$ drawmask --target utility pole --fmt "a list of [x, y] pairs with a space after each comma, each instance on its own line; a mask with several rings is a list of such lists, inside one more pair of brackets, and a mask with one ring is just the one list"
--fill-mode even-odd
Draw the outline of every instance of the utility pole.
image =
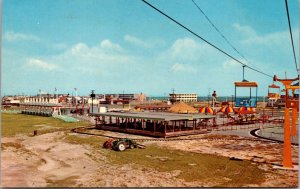
[[75, 92], [75, 105], [77, 105], [77, 88], [74, 88]]
[[57, 94], [56, 95], [57, 91], [57, 88], [55, 86], [54, 93], [54, 98], [56, 98]]
[[74, 88], [75, 92], [75, 103], [76, 109], [76, 113], [77, 115], [77, 110], [78, 112], [77, 107], [77, 88]]
[[170, 100], [170, 101], [173, 105], [175, 103], [177, 98], [176, 97], [175, 90], [176, 89], [172, 88], [172, 94]]
[[39, 101], [41, 102], [41, 89], [39, 89], [39, 98], [40, 100]]
[[122, 106], [123, 104], [123, 110], [124, 108], [124, 89], [123, 91], [123, 95], [122, 99], [123, 101]]
[[92, 115], [93, 113], [93, 101], [95, 97], [95, 93], [93, 92], [96, 90], [91, 90], [91, 92], [90, 96], [92, 99]]
[[208, 94], [208, 108], [209, 106], [210, 94], [210, 89], [209, 87]]

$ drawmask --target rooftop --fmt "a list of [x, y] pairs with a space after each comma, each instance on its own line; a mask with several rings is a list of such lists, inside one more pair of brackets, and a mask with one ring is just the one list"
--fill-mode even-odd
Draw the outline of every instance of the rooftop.
[[108, 112], [104, 113], [94, 113], [90, 115], [99, 116], [110, 116], [115, 117], [130, 118], [147, 119], [151, 120], [168, 121], [185, 120], [202, 119], [207, 119], [216, 117], [212, 115], [196, 114], [179, 114], [175, 113], [157, 112], [132, 112], [128, 113], [114, 112]]
[[256, 87], [259, 85], [255, 82], [250, 82], [246, 81], [248, 82], [236, 82], [234, 83], [236, 87]]

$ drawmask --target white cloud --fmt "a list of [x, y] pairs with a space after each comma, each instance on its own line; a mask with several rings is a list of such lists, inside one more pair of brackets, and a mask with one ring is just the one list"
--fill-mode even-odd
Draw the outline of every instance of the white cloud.
[[214, 66], [221, 66], [224, 59], [221, 54], [214, 49], [205, 44], [198, 42], [191, 38], [186, 37], [184, 38], [180, 38], [174, 41], [166, 50], [161, 52], [159, 56], [157, 56], [153, 62], [154, 65], [161, 68], [165, 68], [172, 71], [174, 73], [181, 71], [192, 73], [200, 72], [205, 71], [203, 72], [208, 72], [214, 69]]
[[124, 40], [129, 43], [134, 45], [138, 47], [141, 47], [146, 49], [150, 49], [152, 50], [155, 46], [155, 48], [164, 46], [165, 45], [165, 41], [159, 38], [153, 38], [144, 40], [134, 36], [128, 34], [124, 36]]
[[196, 73], [197, 71], [192, 67], [191, 66], [178, 63], [176, 63], [172, 65], [171, 70], [173, 73], [184, 72], [192, 73]]
[[58, 50], [62, 50], [67, 48], [67, 45], [64, 43], [53, 43], [55, 44], [50, 44], [49, 46], [54, 49]]
[[[275, 32], [264, 35], [259, 35], [252, 27], [248, 26], [242, 26], [236, 23], [233, 26], [238, 32], [245, 36], [245, 37], [242, 41], [241, 40], [242, 44], [250, 45], [254, 44], [261, 45], [266, 45], [270, 46], [277, 45], [281, 46], [284, 45], [289, 45], [290, 41], [290, 35], [288, 30], [284, 31]], [[294, 41], [299, 41], [298, 38], [299, 29], [298, 28], [293, 30], [294, 37]]]
[[45, 62], [54, 62], [62, 68], [67, 68], [68, 72], [73, 72], [85, 74], [91, 74], [101, 77], [105, 75], [112, 77], [113, 74], [122, 70], [126, 70], [133, 65], [134, 69], [133, 70], [139, 69], [140, 61], [138, 57], [130, 54], [119, 45], [120, 44], [112, 43], [109, 39], [105, 39], [96, 45], [92, 46], [88, 46], [86, 43], [80, 42], [68, 48], [60, 54], [55, 55], [44, 58]]
[[162, 53], [161, 58], [165, 59], [166, 60], [172, 60], [172, 62], [176, 61], [188, 63], [206, 63], [212, 58], [208, 59], [209, 55], [219, 53], [214, 50], [214, 49], [209, 47], [208, 45], [196, 42], [195, 40], [191, 38], [185, 37], [186, 38], [181, 38], [176, 40], [169, 49], [168, 49]]
[[59, 69], [58, 68], [58, 66], [53, 64], [51, 64], [41, 60], [33, 58], [31, 58], [27, 60], [26, 65], [27, 66], [35, 68], [39, 68], [43, 70], [50, 71]]
[[174, 42], [170, 49], [170, 55], [174, 58], [178, 58], [191, 59], [195, 59], [195, 58], [201, 51], [201, 46], [194, 41], [193, 39], [189, 38], [182, 38], [184, 39], [179, 39]]
[[[98, 65], [105, 64], [119, 64], [130, 63], [135, 62], [135, 58], [127, 54], [125, 50], [118, 44], [112, 43], [110, 40], [106, 39], [102, 41], [101, 41], [100, 45], [92, 46], [90, 47], [83, 43], [79, 43], [66, 50], [66, 52], [65, 53], [61, 55], [60, 59], [62, 58], [65, 60], [62, 62], [70, 62], [70, 60], [72, 60], [72, 64], [77, 62], [79, 64], [93, 64], [97, 63]], [[61, 61], [63, 60], [58, 60]]]
[[75, 55], [83, 53], [88, 50], [88, 48], [86, 44], [82, 43], [79, 43], [75, 45], [71, 48], [71, 53]]
[[10, 42], [21, 41], [32, 41], [36, 42], [41, 40], [36, 36], [27, 34], [20, 33], [17, 33], [13, 31], [9, 31], [5, 33], [4, 38], [6, 40]]
[[124, 38], [124, 40], [135, 45], [145, 48], [149, 48], [152, 46], [148, 43], [147, 43], [140, 39], [136, 37], [129, 35], [125, 35]]
[[100, 47], [107, 50], [123, 51], [123, 50], [119, 44], [112, 43], [109, 39], [107, 39], [103, 40], [100, 44]]
[[234, 29], [235, 29], [242, 34], [246, 36], [253, 37], [251, 36], [255, 36], [257, 35], [254, 29], [249, 26], [241, 26], [240, 24], [236, 23], [233, 24]]
[[242, 65], [236, 61], [231, 59], [230, 60], [226, 60], [223, 64], [223, 68], [226, 69], [230, 69], [238, 67], [241, 67]]

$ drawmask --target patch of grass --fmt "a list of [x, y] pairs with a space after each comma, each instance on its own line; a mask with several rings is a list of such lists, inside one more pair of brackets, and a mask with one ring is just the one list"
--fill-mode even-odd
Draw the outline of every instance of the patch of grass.
[[58, 180], [54, 180], [47, 178], [46, 177], [47, 187], [73, 187], [76, 183], [76, 179], [80, 178], [78, 177], [80, 176], [71, 176], [69, 177], [68, 177], [64, 179]]
[[1, 146], [3, 150], [10, 147], [18, 149], [21, 149], [23, 147], [20, 143], [16, 143], [9, 142], [5, 143], [1, 143]]
[[64, 140], [67, 142], [74, 144], [86, 144], [92, 146], [92, 147], [97, 149], [101, 148], [103, 143], [107, 140], [106, 138], [95, 136], [78, 135], [80, 134], [76, 135], [68, 135], [64, 137]]
[[150, 145], [145, 148], [147, 149], [129, 149], [122, 152], [118, 152], [101, 148], [101, 144], [107, 139], [101, 137], [91, 136], [70, 135], [64, 138], [69, 142], [79, 144], [88, 144], [99, 150], [105, 152], [105, 155], [110, 162], [117, 165], [132, 164], [137, 167], [146, 167], [153, 168], [159, 171], [165, 172], [169, 172], [177, 170], [181, 171], [177, 177], [189, 182], [193, 181], [212, 182], [217, 183], [216, 186], [225, 187], [240, 187], [245, 186], [248, 184], [258, 184], [264, 182], [266, 171], [261, 170], [255, 165], [248, 161], [237, 161], [229, 160], [229, 158], [220, 156], [206, 154], [202, 154], [169, 149], [160, 147], [156, 145]]
[[211, 134], [207, 135], [203, 138], [212, 139], [234, 139], [241, 138], [239, 136], [235, 135], [226, 135], [214, 134]]
[[235, 187], [244, 186], [248, 184], [257, 184], [264, 181], [264, 175], [266, 172], [259, 169], [248, 161], [233, 161], [228, 158], [220, 156], [187, 152], [176, 150], [172, 150], [153, 145], [151, 146], [147, 146], [146, 149], [141, 150], [137, 149], [120, 152], [111, 151], [108, 158], [115, 164], [126, 164], [130, 163], [135, 164], [138, 166], [142, 165], [148, 167], [154, 168], [159, 171], [168, 172], [176, 170], [180, 170], [181, 172], [178, 177], [188, 181], [197, 181], [214, 182], [219, 183], [218, 186]]
[[[56, 119], [52, 117], [46, 117], [29, 115], [19, 114], [9, 114], [3, 113], [1, 114], [2, 118], [1, 127], [2, 137], [5, 137], [14, 136], [17, 134], [33, 134], [33, 130], [38, 130], [38, 134], [52, 132], [56, 131], [60, 129], [69, 129], [81, 126], [87, 126], [91, 124], [88, 122], [84, 122], [82, 121], [74, 123], [68, 123], [61, 120]], [[38, 125], [45, 125], [45, 127], [41, 126], [35, 126]]]
[[67, 135], [62, 138], [63, 141], [73, 144], [81, 144], [90, 145], [92, 148], [92, 152], [90, 153], [84, 153], [93, 160], [97, 162], [99, 162], [103, 160], [103, 158], [106, 159], [105, 157], [106, 157], [110, 150], [109, 150], [102, 148], [103, 143], [107, 140], [107, 138], [96, 136], [92, 136], [82, 135], [76, 134], [78, 135]]
[[4, 143], [1, 143], [1, 150], [6, 150], [8, 148], [14, 148], [20, 152], [32, 155], [33, 155], [35, 154], [31, 151], [27, 149], [21, 144], [19, 143], [8, 142]]

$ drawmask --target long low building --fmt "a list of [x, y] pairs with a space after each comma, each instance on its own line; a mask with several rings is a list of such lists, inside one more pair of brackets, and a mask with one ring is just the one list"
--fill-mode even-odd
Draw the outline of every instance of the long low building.
[[168, 137], [184, 135], [197, 134], [206, 132], [206, 128], [204, 131], [202, 126], [207, 126], [208, 121], [212, 121], [215, 117], [214, 115], [194, 114], [183, 114], [155, 112], [134, 112], [130, 113], [110, 112], [104, 113], [95, 113], [90, 115], [95, 117], [96, 125], [95, 123], [96, 128], [106, 130], [137, 134], [158, 137]]
[[197, 94], [195, 93], [171, 93], [173, 94], [169, 94], [170, 98], [170, 100], [172, 103], [177, 102], [197, 102]]
[[36, 103], [32, 102], [34, 103], [20, 103], [20, 107], [22, 110], [21, 112], [24, 114], [36, 115], [47, 116], [52, 116], [53, 114], [62, 115], [67, 115], [73, 113], [80, 114], [84, 115], [89, 113], [89, 111], [90, 107], [79, 104], [76, 105], [78, 106], [63, 106], [62, 104], [58, 103]]

